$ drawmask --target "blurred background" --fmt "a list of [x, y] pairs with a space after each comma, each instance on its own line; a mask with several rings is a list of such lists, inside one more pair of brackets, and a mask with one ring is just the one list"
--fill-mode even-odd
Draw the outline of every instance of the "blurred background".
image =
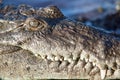
[[18, 6], [20, 4], [26, 4], [30, 5], [35, 8], [43, 7], [51, 5], [54, 5], [58, 6], [65, 16], [73, 19], [77, 21], [79, 21], [85, 23], [86, 25], [90, 25], [98, 28], [105, 29], [106, 31], [110, 31], [112, 33], [116, 35], [120, 35], [120, 10], [119, 12], [120, 8], [120, 0], [3, 0], [3, 4], [1, 5], [11, 5]]
[[69, 16], [73, 16], [78, 15], [84, 13], [88, 13], [86, 12], [92, 11], [98, 8], [102, 8], [107, 9], [105, 8], [110, 9], [114, 9], [115, 5], [115, 0], [2, 0], [4, 1], [4, 5], [9, 5], [7, 4], [12, 5], [18, 6], [20, 4], [26, 4], [30, 5], [34, 7], [43, 7], [51, 5], [55, 5], [59, 7], [62, 11], [64, 14], [64, 15]]

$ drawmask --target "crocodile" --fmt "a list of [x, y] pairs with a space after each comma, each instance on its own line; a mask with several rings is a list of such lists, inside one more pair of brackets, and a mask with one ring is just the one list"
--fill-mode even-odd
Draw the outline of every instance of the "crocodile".
[[[28, 8], [27, 10], [25, 5], [22, 5], [22, 9], [20, 6], [17, 10], [12, 10], [18, 12], [16, 13], [11, 14], [11, 12], [6, 12], [8, 13], [4, 14], [8, 19], [4, 18], [0, 20], [0, 73], [0, 77], [4, 79], [25, 79], [89, 79], [93, 80], [93, 79], [97, 80], [106, 79], [113, 79], [120, 78], [120, 38], [112, 35], [106, 32], [90, 26], [86, 26], [86, 25], [82, 23], [66, 17], [63, 14], [56, 6], [49, 6], [44, 8], [36, 9], [30, 7], [26, 7]], [[11, 19], [12, 15], [14, 19]], [[17, 14], [18, 17], [16, 17], [16, 14]]]

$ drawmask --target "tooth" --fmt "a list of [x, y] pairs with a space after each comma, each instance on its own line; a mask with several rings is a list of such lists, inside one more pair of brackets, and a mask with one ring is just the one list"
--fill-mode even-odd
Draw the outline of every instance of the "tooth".
[[65, 59], [62, 57], [60, 57], [60, 61], [63, 61]]
[[58, 61], [60, 59], [57, 57], [55, 57], [55, 61]]
[[54, 61], [55, 59], [54, 55], [49, 55], [48, 54], [47, 59], [50, 60]]
[[52, 57], [51, 60], [54, 61], [55, 61], [54, 57]]
[[92, 62], [94, 67], [95, 65], [96, 67], [96, 63], [94, 62]]
[[107, 72], [107, 76], [111, 76], [112, 75], [114, 71], [112, 69], [108, 69]]
[[106, 75], [107, 70], [100, 70], [100, 74], [102, 80], [103, 79], [107, 76]]
[[48, 57], [47, 55], [47, 59], [50, 60], [51, 60], [49, 55]]
[[67, 61], [63, 61], [60, 65], [59, 67], [61, 71], [62, 70], [68, 66], [69, 64], [69, 62]]
[[111, 60], [106, 60], [106, 64], [114, 70], [118, 69], [117, 68], [117, 64], [115, 60], [117, 59], [114, 58], [109, 59]]
[[64, 60], [68, 60], [68, 58], [66, 57], [64, 57]]
[[82, 52], [77, 50], [72, 53], [73, 55], [73, 60], [75, 60], [79, 58], [81, 53]]
[[72, 61], [69, 66], [74, 66], [75, 62], [76, 61]]
[[100, 71], [98, 67], [95, 66], [92, 70], [91, 69], [90, 76], [91, 76], [96, 74]]
[[89, 60], [89, 54], [83, 50], [81, 53], [80, 58], [81, 60], [86, 59], [86, 62], [88, 58]]
[[68, 71], [71, 71], [73, 68], [75, 64], [75, 61], [73, 61], [69, 64], [68, 69]]
[[89, 62], [85, 65], [84, 69], [85, 68], [86, 73], [88, 73], [88, 75], [91, 70], [92, 70], [93, 66], [91, 62]]
[[54, 61], [56, 62], [51, 62], [50, 66], [49, 64], [49, 68], [50, 68], [54, 71], [58, 70], [58, 68], [60, 64], [60, 62], [58, 61]]
[[99, 60], [99, 62], [98, 60], [96, 64], [100, 69], [101, 70], [105, 70], [109, 67], [108, 66], [103, 60]]
[[33, 54], [37, 57], [39, 55], [37, 54]]
[[72, 62], [73, 60], [69, 55], [68, 57], [64, 57], [64, 60], [67, 60], [68, 62]]
[[85, 61], [88, 62], [90, 60], [86, 58], [85, 57]]
[[41, 55], [42, 59], [46, 59], [47, 55]]
[[112, 68], [114, 70], [118, 69], [117, 68], [117, 66], [116, 62], [111, 63], [113, 62], [111, 62], [108, 66]]
[[58, 54], [55, 58], [55, 61], [60, 61], [58, 60], [63, 61], [63, 57], [59, 55]]
[[89, 61], [94, 63], [92, 64], [94, 65], [97, 61], [97, 60], [95, 56], [94, 55], [90, 55], [89, 57]]
[[81, 69], [83, 69], [84, 65], [85, 67], [86, 62], [83, 60], [84, 61], [80, 60], [79, 60], [77, 64], [77, 65], [74, 66], [75, 71], [76, 70]]
[[69, 57], [68, 62], [72, 63], [74, 61], [70, 58]]
[[73, 56], [73, 60], [76, 60], [79, 56], [80, 55], [74, 54]]
[[83, 60], [84, 60], [84, 59], [83, 55], [80, 55], [80, 59]]

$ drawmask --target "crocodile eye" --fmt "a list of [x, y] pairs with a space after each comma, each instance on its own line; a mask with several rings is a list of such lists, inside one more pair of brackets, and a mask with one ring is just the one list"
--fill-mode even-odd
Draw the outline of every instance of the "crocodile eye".
[[24, 28], [28, 28], [26, 29], [33, 31], [39, 30], [42, 30], [46, 28], [47, 24], [44, 20], [40, 19], [39, 20], [32, 18], [28, 18], [25, 22], [26, 27]]
[[33, 31], [36, 30], [40, 29], [39, 28], [39, 21], [34, 19], [29, 21], [29, 25], [28, 28]]
[[30, 21], [29, 24], [32, 28], [37, 28], [39, 24], [40, 23], [36, 20], [32, 20], [34, 21]]

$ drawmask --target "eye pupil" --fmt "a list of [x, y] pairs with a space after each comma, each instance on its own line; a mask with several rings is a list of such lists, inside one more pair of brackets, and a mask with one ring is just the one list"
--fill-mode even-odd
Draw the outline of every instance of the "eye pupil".
[[38, 27], [39, 23], [38, 21], [30, 21], [30, 23], [29, 23], [31, 27]]

